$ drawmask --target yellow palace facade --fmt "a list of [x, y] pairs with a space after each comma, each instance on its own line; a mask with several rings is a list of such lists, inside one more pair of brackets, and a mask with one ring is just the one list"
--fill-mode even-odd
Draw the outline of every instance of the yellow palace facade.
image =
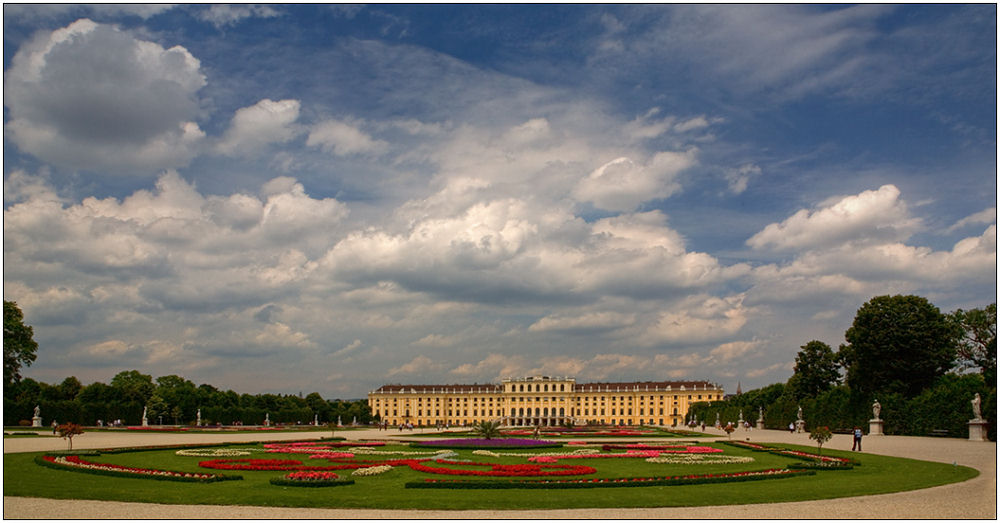
[[392, 425], [411, 423], [418, 426], [467, 425], [483, 421], [498, 421], [507, 426], [545, 426], [594, 424], [679, 426], [684, 424], [689, 405], [701, 401], [723, 400], [724, 392], [720, 385], [704, 381], [610, 382], [577, 384], [573, 377], [532, 376], [521, 378], [506, 378], [499, 384], [449, 385], [385, 385], [367, 395], [372, 414]]

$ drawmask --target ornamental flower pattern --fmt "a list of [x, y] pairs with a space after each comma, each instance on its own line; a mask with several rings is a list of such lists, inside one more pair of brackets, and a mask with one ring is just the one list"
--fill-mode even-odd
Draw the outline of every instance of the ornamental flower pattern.
[[68, 468], [119, 473], [141, 477], [157, 477], [169, 479], [194, 480], [208, 480], [225, 479], [217, 474], [194, 473], [133, 467], [104, 463], [96, 463], [85, 460], [78, 455], [60, 456], [50, 456], [46, 455], [41, 458], [50, 463]]

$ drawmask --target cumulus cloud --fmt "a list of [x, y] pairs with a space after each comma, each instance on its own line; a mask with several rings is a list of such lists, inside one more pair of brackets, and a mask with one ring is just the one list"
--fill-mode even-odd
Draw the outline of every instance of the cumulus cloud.
[[376, 140], [353, 124], [336, 120], [327, 120], [314, 125], [308, 134], [307, 145], [318, 147], [329, 153], [339, 156], [345, 156], [363, 154], [377, 154], [385, 150], [389, 144], [380, 140]]
[[298, 131], [293, 125], [299, 115], [300, 101], [291, 99], [273, 101], [269, 99], [263, 99], [253, 106], [245, 107], [237, 110], [228, 129], [215, 148], [222, 154], [229, 155], [252, 153], [269, 144], [287, 142], [295, 137]]
[[810, 249], [826, 246], [834, 246], [848, 242], [859, 244], [868, 244], [907, 239], [921, 227], [921, 219], [911, 217], [906, 204], [899, 197], [901, 192], [893, 185], [885, 185], [876, 190], [865, 191], [857, 195], [844, 197], [813, 211], [802, 209], [781, 223], [770, 224], [747, 241], [747, 245], [756, 249], [770, 248], [780, 250]]
[[135, 169], [145, 171], [185, 165], [197, 152], [204, 134], [194, 121], [199, 112], [197, 93], [205, 84], [199, 61], [180, 45], [165, 49], [158, 44], [139, 39], [115, 27], [81, 19], [62, 29], [41, 33], [18, 50], [5, 74], [5, 105], [11, 113], [6, 127], [7, 135], [20, 149], [54, 165], [71, 169], [103, 169], [119, 172]]
[[602, 209], [613, 211], [630, 211], [635, 209], [640, 203], [655, 199], [666, 198], [680, 190], [681, 186], [677, 179], [678, 174], [696, 163], [697, 149], [690, 149], [685, 152], [675, 152], [669, 151], [656, 153], [647, 161], [640, 164], [627, 157], [616, 158], [597, 168], [579, 183], [574, 193], [579, 200], [590, 202]]

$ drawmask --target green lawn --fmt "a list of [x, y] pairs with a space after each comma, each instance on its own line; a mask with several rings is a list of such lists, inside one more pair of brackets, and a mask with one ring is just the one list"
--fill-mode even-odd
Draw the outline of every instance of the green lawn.
[[[185, 504], [222, 504], [294, 507], [416, 509], [520, 509], [697, 506], [811, 500], [884, 493], [916, 489], [966, 480], [978, 475], [976, 469], [907, 459], [824, 450], [831, 455], [858, 458], [862, 465], [851, 470], [819, 471], [812, 476], [727, 484], [563, 490], [556, 491], [520, 489], [502, 490], [440, 490], [404, 489], [404, 483], [425, 478], [451, 478], [455, 477], [417, 472], [401, 466], [375, 477], [352, 477], [349, 470], [336, 472], [357, 482], [353, 485], [328, 488], [277, 487], [269, 483], [270, 478], [285, 474], [278, 471], [217, 471], [198, 467], [198, 462], [209, 458], [177, 456], [172, 449], [86, 457], [95, 462], [194, 472], [218, 472], [243, 475], [243, 480], [203, 484], [110, 477], [44, 468], [34, 463], [35, 452], [4, 455], [4, 495], [67, 499], [85, 499]], [[624, 477], [711, 473], [783, 467], [796, 459], [719, 445], [729, 455], [754, 457], [756, 461], [750, 464], [704, 465], [650, 464], [641, 459], [572, 459], [558, 463], [594, 466], [599, 472], [589, 477]], [[527, 462], [521, 457], [483, 457], [461, 449], [459, 459], [510, 464]], [[326, 464], [325, 460], [310, 460], [307, 455], [267, 454], [255, 452], [253, 458], [295, 459]], [[418, 450], [402, 446], [385, 446], [381, 450]], [[787, 446], [812, 452], [816, 448]], [[377, 460], [383, 456], [358, 456]], [[247, 448], [251, 445], [235, 445], [231, 448]], [[555, 449], [525, 452], [551, 452]]]

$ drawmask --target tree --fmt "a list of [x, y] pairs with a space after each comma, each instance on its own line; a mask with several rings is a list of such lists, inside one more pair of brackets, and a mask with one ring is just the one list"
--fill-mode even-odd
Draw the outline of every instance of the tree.
[[831, 439], [833, 435], [831, 430], [827, 426], [822, 426], [814, 429], [810, 434], [809, 438], [816, 441], [818, 445], [818, 454], [821, 454], [822, 445]]
[[72, 438], [75, 436], [83, 433], [82, 427], [74, 423], [68, 423], [57, 426], [58, 435], [64, 439], [68, 439], [69, 445], [69, 450], [72, 450]]
[[860, 308], [851, 327], [844, 333], [849, 345], [842, 346], [838, 356], [846, 369], [846, 381], [849, 387], [858, 394], [859, 399], [869, 401], [877, 394], [899, 393], [908, 398], [914, 397], [954, 366], [956, 352], [955, 342], [960, 334], [954, 323], [923, 297], [895, 295], [875, 297]]
[[122, 401], [135, 403], [139, 405], [145, 405], [153, 393], [156, 387], [153, 383], [151, 375], [141, 374], [138, 370], [121, 371], [113, 377], [110, 384], [116, 391]]
[[500, 435], [501, 434], [499, 422], [489, 421], [483, 420], [473, 426], [473, 433], [484, 439], [489, 440]]
[[951, 320], [960, 328], [962, 334], [958, 342], [957, 354], [962, 368], [979, 368], [987, 382], [994, 382], [996, 378], [997, 350], [996, 341], [997, 320], [996, 302], [982, 309], [974, 309], [967, 311], [958, 309], [950, 315]]
[[840, 376], [836, 355], [830, 346], [822, 342], [814, 340], [802, 346], [795, 360], [794, 374], [788, 381], [788, 391], [797, 399], [812, 398], [830, 389], [838, 383]]
[[35, 361], [38, 345], [33, 339], [33, 327], [24, 324], [22, 312], [15, 302], [4, 300], [4, 318], [3, 337], [4, 359], [4, 382], [5, 386], [18, 382], [21, 378], [20, 370], [22, 366], [29, 366]]

